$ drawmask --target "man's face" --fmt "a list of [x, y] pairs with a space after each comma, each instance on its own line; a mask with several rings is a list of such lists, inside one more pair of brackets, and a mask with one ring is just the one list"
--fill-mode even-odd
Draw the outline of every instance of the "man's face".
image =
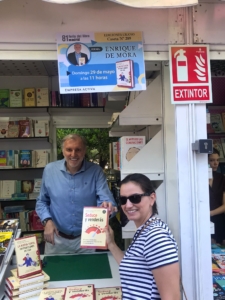
[[75, 52], [80, 53], [81, 51], [81, 45], [79, 44], [75, 44], [74, 46]]
[[70, 139], [65, 141], [63, 147], [62, 152], [63, 150], [63, 155], [66, 161], [67, 167], [68, 170], [73, 174], [80, 170], [84, 157], [85, 157], [86, 149], [84, 145], [82, 140], [79, 138], [78, 138], [75, 140]]

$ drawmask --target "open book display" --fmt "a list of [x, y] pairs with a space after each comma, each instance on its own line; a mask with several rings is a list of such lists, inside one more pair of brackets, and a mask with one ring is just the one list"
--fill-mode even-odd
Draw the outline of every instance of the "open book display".
[[22, 238], [16, 239], [15, 240], [15, 247], [17, 263], [17, 273], [19, 278], [24, 278], [28, 277], [32, 275], [38, 274], [42, 272], [42, 268], [41, 263], [39, 250], [38, 247], [37, 238], [34, 234], [34, 236], [27, 236]]

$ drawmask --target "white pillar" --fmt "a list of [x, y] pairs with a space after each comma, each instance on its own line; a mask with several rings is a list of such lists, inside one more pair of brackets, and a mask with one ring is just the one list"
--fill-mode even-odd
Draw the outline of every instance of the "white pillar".
[[209, 300], [213, 299], [212, 282], [211, 252], [210, 233], [209, 195], [208, 178], [208, 159], [207, 154], [197, 154], [192, 149], [192, 145], [197, 139], [206, 139], [206, 108], [204, 104], [191, 104], [187, 105], [176, 105], [176, 109], [175, 113], [176, 119], [177, 166], [178, 176], [179, 205], [180, 207], [180, 239], [181, 261], [182, 280], [187, 296], [188, 300]]

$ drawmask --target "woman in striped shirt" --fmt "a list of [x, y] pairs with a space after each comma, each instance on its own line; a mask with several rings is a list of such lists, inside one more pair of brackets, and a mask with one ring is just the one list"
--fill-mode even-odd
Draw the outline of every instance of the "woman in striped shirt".
[[137, 228], [132, 242], [125, 254], [120, 249], [115, 243], [111, 227], [107, 227], [106, 231], [108, 248], [120, 266], [119, 269], [123, 296], [123, 300], [153, 300], [157, 299], [168, 300], [180, 300], [179, 277], [180, 279], [178, 259], [178, 251], [176, 242], [168, 226], [156, 216], [157, 212], [156, 195], [151, 182], [149, 178], [141, 174], [131, 174], [121, 181], [120, 188], [120, 203], [123, 211], [129, 220], [133, 220]]

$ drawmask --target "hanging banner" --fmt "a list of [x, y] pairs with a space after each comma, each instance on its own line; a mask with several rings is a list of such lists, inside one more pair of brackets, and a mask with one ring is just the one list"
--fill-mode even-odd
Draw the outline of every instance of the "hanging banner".
[[171, 102], [174, 104], [201, 103], [212, 103], [211, 74], [209, 56], [209, 47], [206, 45], [177, 45], [175, 46], [169, 46], [170, 72], [171, 94]]
[[145, 69], [142, 36], [142, 32], [106, 32], [104, 33], [85, 33], [63, 34], [58, 35], [57, 42], [58, 63], [59, 77], [60, 94], [75, 93], [110, 92], [123, 91], [146, 90]]

